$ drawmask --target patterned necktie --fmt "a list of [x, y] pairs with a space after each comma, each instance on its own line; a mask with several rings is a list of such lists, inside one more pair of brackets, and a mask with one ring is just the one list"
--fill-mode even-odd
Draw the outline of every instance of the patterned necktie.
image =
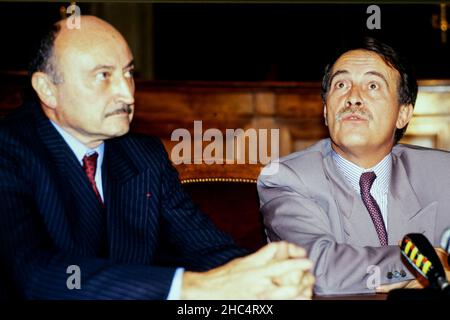
[[382, 215], [379, 207], [376, 201], [370, 193], [372, 185], [376, 178], [376, 174], [373, 172], [366, 172], [361, 175], [359, 183], [360, 185], [360, 191], [362, 199], [370, 215], [376, 229], [381, 246], [388, 246], [388, 237]]
[[96, 171], [98, 154], [99, 153], [95, 152], [90, 155], [89, 156], [85, 155], [82, 160], [83, 164], [83, 168], [93, 189], [96, 196], [98, 200], [103, 207], [103, 202], [100, 195], [96, 185], [95, 179], [95, 175]]

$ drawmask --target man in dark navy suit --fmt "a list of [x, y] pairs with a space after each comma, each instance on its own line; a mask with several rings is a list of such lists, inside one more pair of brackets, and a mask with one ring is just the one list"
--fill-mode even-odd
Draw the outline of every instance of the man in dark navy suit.
[[231, 238], [220, 231], [192, 203], [181, 187], [176, 170], [172, 167], [162, 144], [157, 139], [128, 133], [134, 110], [133, 55], [121, 34], [110, 25], [96, 17], [82, 16], [80, 29], [69, 29], [64, 19], [43, 39], [39, 52], [32, 65], [32, 84], [40, 103], [27, 103], [0, 123], [0, 257], [3, 280], [8, 282], [8, 289], [20, 298], [37, 299], [145, 299], [310, 298], [314, 279], [309, 272], [311, 265], [303, 249], [285, 242], [274, 243], [247, 257], [242, 257], [246, 252], [235, 245]]

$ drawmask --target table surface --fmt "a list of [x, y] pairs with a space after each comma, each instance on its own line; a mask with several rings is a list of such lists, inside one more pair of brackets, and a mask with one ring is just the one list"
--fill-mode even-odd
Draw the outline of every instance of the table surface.
[[387, 294], [355, 294], [353, 295], [329, 295], [313, 296], [313, 300], [386, 300], [387, 298]]

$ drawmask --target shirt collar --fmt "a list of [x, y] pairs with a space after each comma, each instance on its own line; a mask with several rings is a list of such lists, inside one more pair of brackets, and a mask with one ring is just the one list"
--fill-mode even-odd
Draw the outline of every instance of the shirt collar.
[[362, 173], [371, 171], [375, 172], [377, 177], [374, 182], [374, 187], [379, 189], [384, 193], [388, 192], [390, 183], [392, 167], [392, 157], [391, 153], [385, 156], [378, 164], [371, 168], [366, 169], [361, 167], [346, 159], [341, 156], [332, 149], [332, 157], [338, 168], [345, 177], [351, 184], [355, 190], [359, 193], [360, 191], [359, 181]]
[[82, 143], [78, 140], [68, 133], [54, 122], [50, 120], [50, 121], [55, 128], [63, 138], [70, 148], [74, 153], [80, 164], [82, 165], [82, 160], [85, 155], [89, 155], [95, 152], [99, 153], [98, 154], [97, 163], [97, 167], [101, 167], [103, 161], [104, 151], [104, 141], [99, 146], [94, 149], [89, 148]]

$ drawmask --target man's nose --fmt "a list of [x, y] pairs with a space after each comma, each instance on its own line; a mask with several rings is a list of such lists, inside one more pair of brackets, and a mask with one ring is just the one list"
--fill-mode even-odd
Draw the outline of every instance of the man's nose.
[[348, 94], [346, 101], [346, 105], [347, 107], [354, 106], [360, 106], [363, 104], [362, 99], [359, 88], [355, 86], [353, 87], [352, 87]]
[[123, 76], [116, 80], [114, 87], [114, 92], [117, 96], [119, 101], [128, 104], [134, 104], [134, 83], [133, 79], [127, 78]]

